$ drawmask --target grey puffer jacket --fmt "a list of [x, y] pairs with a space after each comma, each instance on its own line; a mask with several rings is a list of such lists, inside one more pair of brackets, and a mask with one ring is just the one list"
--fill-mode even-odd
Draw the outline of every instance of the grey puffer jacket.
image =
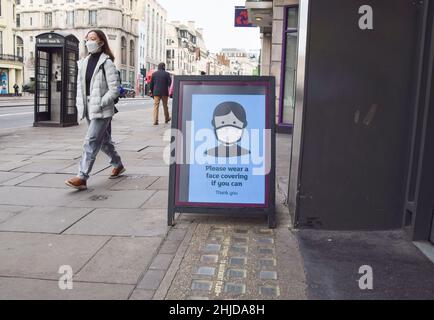
[[[90, 90], [89, 103], [88, 103], [85, 95], [86, 89], [86, 72], [89, 56], [81, 59], [77, 62], [78, 66], [77, 87], [77, 99], [76, 97], [79, 121], [85, 118], [89, 118], [89, 120], [100, 118], [108, 118], [114, 116], [114, 101], [119, 95], [118, 89], [120, 80], [115, 65], [108, 55], [102, 53], [95, 68], [90, 85]], [[101, 68], [102, 64], [105, 69], [105, 78]]]

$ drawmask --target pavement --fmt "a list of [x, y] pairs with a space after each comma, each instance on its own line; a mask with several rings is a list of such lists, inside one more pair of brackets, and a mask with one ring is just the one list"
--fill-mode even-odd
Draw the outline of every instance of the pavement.
[[[400, 231], [373, 233], [331, 233], [308, 230], [293, 230], [286, 203], [286, 192], [288, 184], [290, 135], [277, 135], [277, 172], [276, 187], [277, 229], [268, 229], [266, 219], [254, 217], [177, 214], [175, 227], [167, 227], [168, 167], [162, 159], [167, 143], [162, 137], [170, 125], [152, 126], [152, 103], [149, 99], [140, 101], [130, 100], [124, 102], [113, 122], [113, 139], [127, 169], [125, 175], [116, 180], [108, 180], [111, 168], [104, 154], [98, 156], [87, 191], [77, 192], [64, 186], [64, 180], [76, 174], [86, 128], [85, 124], [68, 128], [4, 128], [0, 133], [0, 299], [114, 299], [118, 300], [233, 299], [281, 300], [286, 299], [329, 299], [434, 298], [434, 266]], [[359, 269], [363, 264], [372, 266], [374, 274], [374, 289], [362, 291], [358, 285]], [[72, 289], [65, 289], [61, 284], [72, 277]]]
[[[34, 100], [32, 96], [26, 96], [22, 97], [0, 97], [0, 132], [9, 129], [15, 129], [28, 127], [33, 125], [34, 115]], [[119, 108], [126, 107], [134, 106], [150, 99], [149, 97], [139, 97], [133, 98], [121, 99], [118, 105]]]
[[14, 96], [0, 97], [0, 108], [3, 107], [24, 106], [33, 106], [34, 104], [34, 96], [33, 94], [25, 93], [24, 95], [16, 97]]

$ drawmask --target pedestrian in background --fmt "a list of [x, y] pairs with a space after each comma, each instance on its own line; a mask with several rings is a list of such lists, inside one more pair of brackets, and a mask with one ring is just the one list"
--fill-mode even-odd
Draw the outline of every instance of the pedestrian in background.
[[14, 95], [17, 96], [19, 95], [19, 86], [15, 83], [13, 87], [14, 89]]
[[111, 138], [111, 124], [112, 118], [115, 113], [115, 101], [119, 95], [118, 88], [120, 84], [120, 80], [114, 62], [114, 57], [109, 45], [105, 34], [100, 30], [90, 30], [86, 37], [86, 45], [89, 55], [82, 59], [78, 62], [77, 91], [77, 106], [81, 119], [86, 119], [89, 125], [84, 144], [82, 157], [79, 166], [79, 172], [77, 176], [64, 182], [69, 186], [79, 190], [83, 190], [87, 189], [87, 182], [98, 153], [101, 150], [109, 156], [113, 169], [110, 176], [110, 179], [118, 178], [125, 170], [120, 157], [116, 151]]
[[172, 82], [171, 77], [169, 73], [165, 71], [165, 63], [160, 63], [158, 66], [158, 71], [154, 72], [151, 79], [150, 86], [150, 90], [154, 100], [154, 108], [153, 115], [154, 125], [158, 125], [159, 111], [159, 106], [161, 100], [163, 102], [163, 106], [165, 119], [165, 123], [167, 123], [171, 120], [168, 109], [169, 89]]

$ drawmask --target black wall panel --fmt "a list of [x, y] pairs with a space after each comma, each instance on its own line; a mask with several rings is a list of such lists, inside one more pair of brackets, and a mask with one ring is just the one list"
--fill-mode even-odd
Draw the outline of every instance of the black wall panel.
[[[296, 212], [296, 226], [330, 229], [378, 230], [400, 228], [402, 223], [406, 176], [413, 111], [414, 80], [417, 55], [418, 36], [422, 7], [418, 1], [402, 0], [373, 0], [369, 1], [351, 0], [311, 0], [309, 11], [303, 131], [301, 155], [300, 179]], [[369, 4], [373, 9], [373, 30], [360, 30], [359, 25], [359, 7]]]

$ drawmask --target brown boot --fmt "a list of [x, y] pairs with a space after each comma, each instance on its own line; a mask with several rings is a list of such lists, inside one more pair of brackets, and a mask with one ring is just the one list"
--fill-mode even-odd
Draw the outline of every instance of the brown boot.
[[87, 185], [86, 180], [84, 180], [78, 177], [74, 177], [66, 181], [65, 182], [66, 185], [75, 189], [80, 190], [85, 190], [87, 189]]
[[166, 124], [171, 121], [171, 117], [169, 117], [169, 118], [165, 120], [165, 122]]
[[126, 170], [124, 166], [120, 166], [122, 167], [116, 168], [113, 169], [111, 174], [109, 178], [110, 179], [115, 179], [119, 178], [121, 174], [125, 172]]

